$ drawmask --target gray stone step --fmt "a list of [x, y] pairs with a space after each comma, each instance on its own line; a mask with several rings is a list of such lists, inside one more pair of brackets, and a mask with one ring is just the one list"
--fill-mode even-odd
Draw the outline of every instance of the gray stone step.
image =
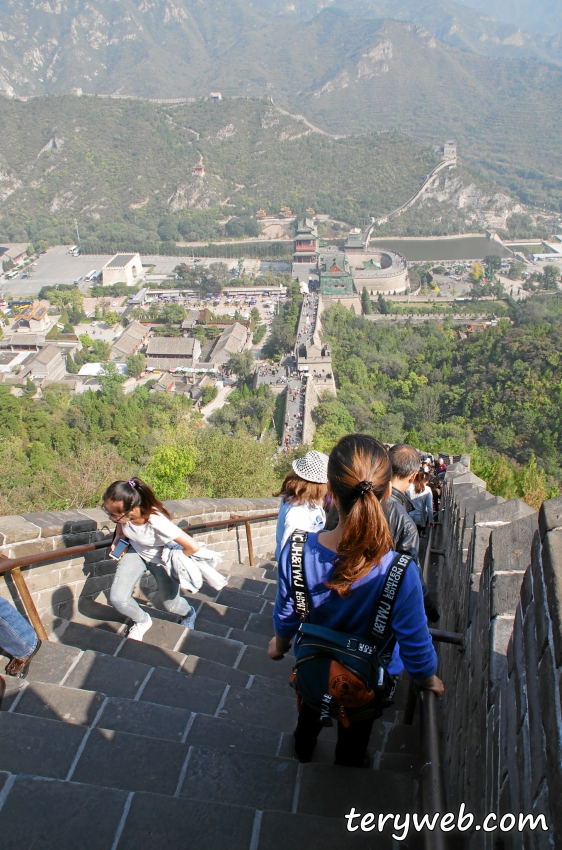
[[127, 794], [123, 791], [72, 782], [57, 781], [18, 775], [0, 812], [0, 830], [2, 850], [22, 850], [27, 847], [42, 850], [110, 850], [127, 802]]
[[409, 774], [309, 763], [303, 765], [296, 810], [301, 813], [334, 818], [341, 818], [353, 808], [362, 813], [376, 811], [404, 814], [413, 811], [413, 783]]
[[177, 789], [181, 774], [189, 749], [188, 745], [178, 742], [152, 738], [100, 728], [94, 728], [89, 735], [84, 748], [79, 758], [72, 777], [74, 781], [131, 791], [153, 791], [157, 789], [160, 794], [173, 795]]
[[340, 850], [350, 848], [357, 850], [392, 850], [394, 846], [389, 830], [383, 835], [365, 832], [358, 830], [354, 832], [347, 832], [345, 820], [292, 813], [273, 811], [264, 811], [261, 817], [257, 850], [295, 850], [295, 848], [307, 848], [307, 850]]
[[[214, 792], [211, 800], [203, 801], [160, 796], [155, 793], [135, 793], [116, 850], [223, 850], [250, 850], [256, 815], [253, 809], [216, 803]], [[103, 849], [110, 850], [110, 845]]]
[[257, 633], [262, 634], [271, 638], [273, 635], [274, 630], [272, 616], [272, 612], [268, 612], [263, 614], [251, 614], [247, 622], [247, 629]]
[[219, 717], [240, 722], [245, 722], [277, 730], [281, 732], [293, 732], [297, 718], [296, 701], [294, 697], [287, 697], [251, 689], [230, 688], [218, 714]]
[[27, 774], [59, 779], [65, 779], [87, 731], [84, 726], [14, 713], [0, 712], [0, 769], [15, 774]]
[[214, 800], [218, 802], [255, 808], [260, 810], [273, 808], [290, 812], [293, 802], [298, 765], [296, 760], [239, 751], [232, 749], [226, 750], [194, 747], [190, 755], [184, 780], [180, 792], [180, 796], [203, 801]]
[[420, 735], [418, 727], [399, 724], [389, 731], [384, 747], [385, 753], [408, 754], [417, 754], [420, 750]]

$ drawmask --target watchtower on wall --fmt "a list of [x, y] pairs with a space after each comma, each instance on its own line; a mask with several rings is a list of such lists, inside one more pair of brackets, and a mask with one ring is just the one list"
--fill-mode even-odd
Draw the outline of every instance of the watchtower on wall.
[[455, 160], [457, 157], [457, 145], [455, 140], [448, 140], [444, 142], [443, 153], [443, 158], [446, 160]]

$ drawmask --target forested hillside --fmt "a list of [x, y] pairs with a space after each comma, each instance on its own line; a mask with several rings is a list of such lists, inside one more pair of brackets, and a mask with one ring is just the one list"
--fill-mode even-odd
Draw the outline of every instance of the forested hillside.
[[[410, 198], [439, 160], [434, 151], [394, 132], [337, 140], [312, 132], [302, 123], [280, 113], [264, 100], [236, 100], [195, 103], [172, 107], [131, 100], [124, 101], [60, 96], [23, 102], [0, 100], [1, 143], [0, 148], [0, 241], [75, 240], [74, 220], [77, 216], [83, 240], [155, 242], [162, 240], [226, 238], [225, 228], [218, 223], [233, 215], [253, 216], [260, 207], [273, 214], [286, 204], [302, 216], [308, 205], [352, 224], [364, 225], [372, 213], [386, 213]], [[191, 169], [202, 157], [207, 176], [194, 176]]]
[[62, 509], [97, 505], [109, 482], [139, 473], [154, 485], [161, 498], [248, 496], [269, 496], [278, 485], [280, 472], [272, 464], [276, 445], [270, 440], [256, 442], [252, 429], [254, 422], [248, 399], [241, 399], [249, 412], [233, 434], [219, 428], [200, 428], [201, 414], [193, 414], [190, 399], [151, 392], [143, 385], [127, 396], [122, 393], [120, 377], [110, 373], [103, 381], [103, 390], [71, 397], [67, 388], [53, 384], [39, 401], [27, 395], [17, 398], [10, 394], [10, 387], [0, 386], [0, 464], [3, 471], [0, 483], [0, 515], [37, 510]]
[[331, 133], [348, 134], [398, 129], [436, 145], [446, 137], [458, 138], [464, 162], [518, 193], [523, 201], [559, 209], [561, 169], [558, 126], [562, 108], [561, 40], [524, 37], [513, 25], [498, 25], [445, 0], [421, 4], [405, 0], [397, 5], [387, 0], [348, 1], [343, 8], [308, 7], [306, 19], [290, 12], [292, 3], [276, 9], [264, 8], [264, 2], [178, 0], [172, 5], [165, 0], [142, 4], [135, 0], [59, 3], [12, 0], [0, 4], [0, 91], [9, 97], [78, 92], [94, 94], [164, 98], [202, 97], [217, 89], [227, 96], [273, 97], [281, 106], [305, 115]]
[[388, 442], [406, 440], [426, 449], [476, 452], [476, 445], [487, 450], [479, 461], [488, 469], [496, 462], [494, 475], [512, 480], [502, 456], [520, 465], [537, 463], [556, 482], [562, 482], [562, 296], [534, 297], [529, 302], [512, 306], [513, 325], [509, 319], [502, 319], [497, 326], [463, 340], [448, 326], [432, 321], [416, 326], [372, 322], [337, 305], [323, 315], [324, 336], [331, 343], [338, 388], [337, 400], [329, 399], [317, 409], [317, 446], [327, 446], [342, 434], [354, 429], [370, 433]]

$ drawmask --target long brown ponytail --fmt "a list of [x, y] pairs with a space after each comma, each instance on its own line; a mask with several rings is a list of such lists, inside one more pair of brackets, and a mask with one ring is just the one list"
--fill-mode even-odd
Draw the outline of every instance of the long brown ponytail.
[[328, 465], [328, 480], [341, 512], [345, 518], [343, 535], [337, 550], [336, 569], [327, 585], [343, 596], [349, 595], [351, 585], [367, 574], [393, 547], [393, 539], [380, 503], [391, 479], [391, 464], [388, 453], [382, 444], [374, 438], [363, 434], [351, 434], [341, 439], [331, 452]]

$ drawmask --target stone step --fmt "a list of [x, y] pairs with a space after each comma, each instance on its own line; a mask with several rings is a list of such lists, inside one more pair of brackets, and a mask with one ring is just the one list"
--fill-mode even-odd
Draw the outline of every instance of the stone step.
[[[170, 797], [151, 792], [135, 792], [130, 798], [125, 791], [93, 785], [25, 776], [16, 776], [0, 814], [0, 831], [3, 841], [3, 850], [20, 850], [24, 847], [47, 848], [52, 846], [49, 837], [56, 836], [56, 850], [76, 850], [78, 835], [85, 850], [139, 850], [186, 850], [216, 850], [227, 846], [231, 850], [292, 850], [298, 846], [312, 849], [337, 850], [348, 846], [354, 850], [389, 850], [393, 845], [389, 836], [358, 831], [348, 833], [343, 820], [279, 811], [256, 811], [252, 808], [218, 803], [214, 800], [204, 801]], [[21, 818], [21, 811], [33, 810], [33, 817]]]
[[395, 846], [391, 837], [392, 830], [388, 829], [386, 834], [363, 832], [360, 829], [354, 832], [348, 832], [346, 828], [346, 820], [275, 811], [264, 811], [260, 820], [257, 850], [295, 850], [295, 848], [310, 848], [310, 850], [340, 850], [349, 848], [356, 850], [392, 850]]
[[293, 804], [298, 767], [297, 760], [246, 752], [235, 749], [222, 749], [193, 747], [188, 760], [187, 768], [179, 796], [204, 801], [212, 800], [222, 803], [256, 808], [260, 810], [273, 808], [284, 811], [290, 811]]
[[254, 688], [248, 689], [230, 688], [218, 713], [219, 717], [240, 722], [250, 723], [283, 732], [293, 733], [297, 718], [296, 702], [295, 698], [290, 696], [286, 697], [278, 694], [255, 690]]
[[309, 763], [303, 765], [296, 809], [298, 813], [342, 819], [353, 807], [359, 812], [391, 812], [401, 814], [414, 810], [413, 784], [412, 779], [407, 773], [352, 768], [330, 765]]

